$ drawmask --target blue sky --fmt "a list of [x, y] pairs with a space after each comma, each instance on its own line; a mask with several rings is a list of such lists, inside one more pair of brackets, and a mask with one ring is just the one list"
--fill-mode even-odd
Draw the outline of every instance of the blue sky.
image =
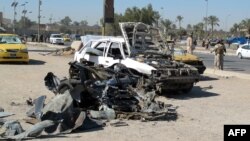
[[[115, 13], [124, 13], [126, 8], [136, 6], [140, 8], [152, 3], [154, 9], [158, 11], [165, 18], [167, 18], [174, 22], [176, 21], [177, 14], [184, 17], [182, 25], [184, 28], [188, 24], [195, 24], [202, 21], [206, 14], [206, 4], [207, 4], [205, 0], [115, 0]], [[72, 21], [80, 21], [86, 19], [89, 23], [91, 25], [99, 23], [103, 10], [103, 0], [42, 0], [41, 13], [43, 17], [41, 20], [42, 23], [49, 23], [49, 18], [52, 17], [53, 21], [58, 21], [66, 16], [71, 17]], [[208, 0], [208, 15], [216, 15], [220, 20], [220, 28], [225, 29], [229, 29], [234, 23], [239, 22], [243, 19], [250, 18], [250, 0]], [[26, 7], [27, 10], [33, 12], [26, 15], [31, 19], [37, 21], [38, 9], [38, 0], [16, 0], [20, 3], [17, 8], [18, 15], [17, 16], [17, 21], [21, 16], [21, 12], [24, 7], [19, 5], [27, 2]], [[7, 18], [13, 19], [13, 7], [11, 7], [11, 3], [15, 0], [0, 0], [0, 11], [4, 12], [4, 17]]]

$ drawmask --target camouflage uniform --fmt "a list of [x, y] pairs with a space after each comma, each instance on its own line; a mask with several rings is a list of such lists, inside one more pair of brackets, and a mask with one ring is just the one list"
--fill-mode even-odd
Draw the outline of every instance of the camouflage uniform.
[[215, 68], [216, 69], [223, 70], [224, 55], [224, 54], [226, 51], [226, 49], [223, 43], [217, 43], [214, 48], [211, 52], [215, 52], [214, 64]]

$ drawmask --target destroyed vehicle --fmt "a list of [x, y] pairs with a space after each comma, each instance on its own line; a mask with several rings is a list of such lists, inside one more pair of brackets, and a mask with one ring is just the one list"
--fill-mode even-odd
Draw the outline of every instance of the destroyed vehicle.
[[98, 40], [91, 48], [84, 48], [81, 53], [75, 54], [75, 61], [81, 62], [81, 59], [85, 59], [96, 64], [100, 64], [107, 68], [107, 67], [115, 69], [117, 64], [121, 64], [127, 67], [132, 72], [137, 75], [141, 76], [141, 80], [142, 78], [156, 90], [161, 93], [163, 91], [178, 91], [189, 92], [192, 88], [194, 84], [199, 81], [199, 74], [197, 69], [189, 65], [182, 63], [177, 62], [172, 60], [170, 51], [167, 47], [162, 41], [161, 35], [158, 29], [147, 25], [142, 23], [134, 23], [120, 23], [120, 25], [124, 38], [118, 38], [118, 37], [103, 39]]
[[198, 69], [198, 72], [201, 74], [203, 74], [206, 68], [204, 64], [203, 63], [203, 62], [198, 56], [188, 53], [184, 50], [181, 48], [174, 48], [174, 58], [173, 58], [175, 61], [182, 62], [186, 64], [190, 65]]

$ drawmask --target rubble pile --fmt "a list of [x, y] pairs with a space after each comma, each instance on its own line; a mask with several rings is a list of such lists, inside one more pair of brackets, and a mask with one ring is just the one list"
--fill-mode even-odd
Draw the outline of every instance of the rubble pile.
[[[87, 61], [82, 61], [81, 63], [71, 62], [69, 71], [70, 77], [68, 78], [60, 79], [51, 72], [48, 73], [44, 79], [46, 87], [55, 94], [54, 98], [45, 105], [46, 96], [41, 96], [32, 101], [31, 99], [27, 100], [28, 104], [34, 106], [27, 112], [27, 116], [31, 117], [27, 122], [35, 124], [31, 128], [24, 131], [18, 121], [10, 121], [2, 119], [0, 121], [0, 137], [7, 139], [13, 139], [17, 140], [31, 138], [40, 136], [41, 134], [56, 135], [68, 133], [75, 131], [80, 131], [93, 128], [101, 128], [105, 126], [105, 123], [114, 119], [132, 119], [145, 121], [160, 120], [173, 120], [177, 119], [176, 107], [155, 100], [156, 94], [155, 90], [148, 83], [154, 83], [152, 82], [145, 82], [141, 77], [130, 72], [125, 66], [117, 64], [113, 69], [101, 67], [100, 65], [96, 66], [92, 63]], [[126, 123], [120, 122], [113, 125], [115, 126], [127, 125]]]

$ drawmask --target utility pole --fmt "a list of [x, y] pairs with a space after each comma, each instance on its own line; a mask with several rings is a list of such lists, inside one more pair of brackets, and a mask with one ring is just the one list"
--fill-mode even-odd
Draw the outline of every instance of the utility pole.
[[207, 14], [208, 16], [208, 0], [204, 0], [206, 1], [206, 14], [205, 27], [206, 34], [208, 34], [207, 31], [208, 19]]
[[23, 6], [24, 8], [22, 12], [23, 16], [23, 25], [24, 33], [25, 35], [25, 30], [26, 16], [27, 11], [26, 8], [26, 4], [29, 2], [26, 2], [20, 6]]
[[103, 31], [102, 35], [105, 36], [106, 34], [106, 28], [105, 30], [106, 26], [106, 23], [114, 23], [114, 0], [104, 0], [103, 9], [104, 10], [103, 13]]
[[14, 0], [14, 1], [11, 5], [11, 7], [15, 8], [14, 9], [14, 13], [13, 26], [13, 33], [15, 33], [15, 30], [16, 26], [15, 28], [16, 20], [16, 16], [17, 12], [16, 14], [16, 8], [18, 4], [18, 2], [16, 2], [16, 0]]
[[37, 0], [39, 1], [38, 6], [38, 35], [37, 39], [38, 37], [38, 42], [40, 42], [40, 21], [41, 15], [40, 14], [41, 10], [40, 9], [42, 2], [41, 0]]

